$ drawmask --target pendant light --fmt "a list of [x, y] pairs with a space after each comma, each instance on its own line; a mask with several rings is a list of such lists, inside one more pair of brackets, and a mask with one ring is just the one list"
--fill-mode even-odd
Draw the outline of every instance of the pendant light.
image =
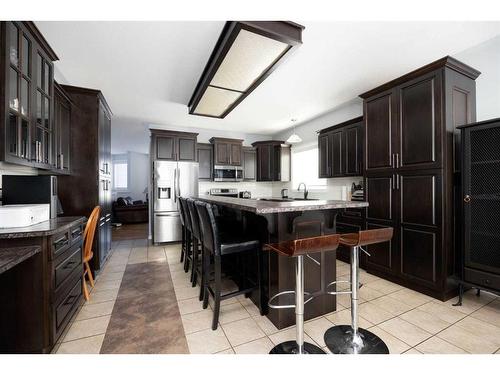
[[[291, 144], [295, 144], [303, 142], [299, 135], [296, 134], [295, 129], [295, 125], [294, 125], [293, 126], [293, 132], [291, 136], [287, 139], [286, 143]], [[298, 120], [296, 119], [291, 119], [291, 121], [293, 124]]]

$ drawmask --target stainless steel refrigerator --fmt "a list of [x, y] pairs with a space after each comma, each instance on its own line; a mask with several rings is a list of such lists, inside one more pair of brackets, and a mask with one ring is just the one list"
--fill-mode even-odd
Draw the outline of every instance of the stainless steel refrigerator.
[[158, 161], [154, 161], [153, 170], [152, 193], [153, 197], [153, 241], [157, 243], [179, 241], [181, 240], [181, 225], [178, 206], [180, 196], [185, 197], [194, 196], [198, 196], [198, 177], [199, 167], [198, 163], [192, 162]]

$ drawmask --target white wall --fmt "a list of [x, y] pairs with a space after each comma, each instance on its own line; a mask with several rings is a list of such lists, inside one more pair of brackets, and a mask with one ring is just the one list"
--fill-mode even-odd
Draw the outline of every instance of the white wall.
[[477, 121], [481, 121], [500, 117], [500, 36], [499, 36], [452, 56], [463, 62], [480, 71], [481, 74], [476, 81], [476, 93]]
[[[113, 190], [112, 195], [114, 201], [119, 197], [125, 197], [130, 196], [134, 200], [145, 200], [145, 196], [143, 192], [146, 187], [148, 187], [149, 181], [149, 155], [144, 153], [131, 152], [127, 152], [126, 156], [128, 160], [129, 188], [125, 191], [117, 192]], [[123, 157], [123, 154], [114, 154], [112, 159]]]

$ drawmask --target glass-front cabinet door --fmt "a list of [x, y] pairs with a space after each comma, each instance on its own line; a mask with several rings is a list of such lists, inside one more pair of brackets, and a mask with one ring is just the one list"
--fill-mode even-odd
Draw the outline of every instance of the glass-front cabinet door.
[[32, 149], [33, 155], [32, 160], [38, 163], [44, 164], [49, 166], [53, 164], [53, 156], [52, 154], [53, 142], [53, 67], [50, 61], [40, 50], [36, 50], [35, 62], [36, 78], [36, 88], [35, 92], [36, 114], [34, 124], [34, 133], [32, 145]]
[[32, 45], [28, 35], [21, 24], [14, 22], [8, 22], [6, 26], [6, 31], [8, 50], [8, 114], [6, 134], [6, 152], [11, 156], [23, 159], [30, 160], [30, 151], [29, 146], [31, 133], [30, 120], [32, 112]]

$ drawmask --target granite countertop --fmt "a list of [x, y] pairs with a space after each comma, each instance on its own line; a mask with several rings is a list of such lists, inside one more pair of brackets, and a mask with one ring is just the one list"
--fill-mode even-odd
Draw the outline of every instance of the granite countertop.
[[27, 237], [32, 237], [49, 236], [67, 229], [73, 226], [83, 222], [87, 219], [82, 216], [74, 216], [72, 217], [60, 217], [52, 219], [33, 225], [25, 227], [9, 228], [0, 228], [0, 239], [20, 238]]
[[273, 201], [258, 199], [247, 199], [205, 195], [199, 195], [198, 199], [212, 203], [227, 206], [233, 208], [260, 214], [281, 213], [286, 212], [333, 209], [358, 208], [368, 207], [368, 203], [359, 201], [327, 200], [312, 200], [282, 201]]
[[41, 248], [38, 246], [29, 246], [26, 247], [0, 248], [0, 274], [5, 272], [14, 267], [25, 260], [40, 252]]

